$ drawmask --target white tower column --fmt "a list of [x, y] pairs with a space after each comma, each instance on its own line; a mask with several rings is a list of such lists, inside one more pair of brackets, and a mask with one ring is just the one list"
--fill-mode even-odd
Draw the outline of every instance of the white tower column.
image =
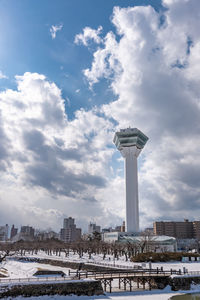
[[141, 149], [139, 149], [135, 146], [130, 146], [132, 147], [123, 147], [120, 152], [125, 159], [125, 171], [126, 193], [126, 232], [139, 232], [139, 217], [138, 196], [138, 177], [137, 162], [137, 158], [141, 151]]
[[137, 158], [148, 140], [148, 137], [141, 132], [141, 131], [136, 128], [129, 128], [125, 129], [121, 129], [120, 131], [116, 132], [113, 141], [115, 145], [125, 159], [125, 171], [126, 193], [126, 232], [139, 232], [139, 222], [138, 187], [138, 181]]

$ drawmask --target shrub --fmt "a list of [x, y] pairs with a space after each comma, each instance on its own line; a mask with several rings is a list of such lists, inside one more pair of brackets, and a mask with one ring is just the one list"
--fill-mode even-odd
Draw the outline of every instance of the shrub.
[[140, 253], [137, 255], [131, 258], [131, 261], [134, 262], [160, 262], [177, 261], [181, 261], [182, 259], [182, 257], [199, 257], [200, 255], [195, 253], [174, 252], [157, 253], [153, 252], [148, 252], [146, 253]]

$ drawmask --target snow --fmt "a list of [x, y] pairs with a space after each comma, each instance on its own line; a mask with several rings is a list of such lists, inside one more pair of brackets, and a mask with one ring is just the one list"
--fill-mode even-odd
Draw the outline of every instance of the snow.
[[[8, 259], [7, 261], [3, 262], [2, 268], [3, 267], [8, 270], [8, 277], [6, 277], [10, 279], [27, 278], [36, 278], [32, 275], [39, 269], [52, 270], [56, 270], [63, 271], [66, 275], [67, 278], [68, 276], [69, 270], [72, 271], [72, 269], [56, 266], [54, 266], [46, 264], [42, 264], [34, 262], [16, 261], [12, 259]], [[48, 277], [52, 277], [50, 276], [56, 277], [56, 275], [48, 275]]]
[[[81, 263], [85, 263], [90, 264], [99, 265], [122, 268], [134, 268], [134, 266], [141, 266], [145, 263], [136, 263], [128, 261], [125, 261], [125, 257], [119, 257], [119, 260], [115, 259], [114, 261], [112, 255], [106, 255], [106, 257], [103, 261], [103, 254], [93, 255], [92, 256], [90, 260], [88, 254], [85, 254], [80, 258], [78, 254], [74, 254], [71, 250], [68, 257], [66, 257], [64, 252], [61, 252], [60, 256], [56, 256], [55, 254], [49, 255], [48, 255], [43, 251], [39, 251], [38, 253], [33, 255], [29, 254], [26, 255], [26, 257], [37, 258], [42, 258], [55, 260], [72, 262]], [[199, 271], [200, 273], [200, 261], [194, 262], [196, 261], [192, 261], [190, 262], [169, 262], [151, 263], [151, 268], [156, 269], [157, 267], [159, 268], [163, 267], [163, 270], [171, 270], [169, 269], [177, 270], [181, 269], [182, 272], [184, 267], [190, 272], [191, 271]], [[149, 268], [149, 263], [146, 263], [146, 268]]]
[[[16, 300], [28, 299], [33, 300], [49, 300], [53, 299], [58, 300], [167, 300], [174, 295], [189, 293], [198, 292], [200, 291], [200, 285], [192, 285], [191, 290], [187, 291], [172, 292], [169, 287], [163, 290], [154, 290], [150, 291], [144, 290], [139, 290], [131, 292], [123, 292], [125, 291], [110, 293], [105, 293], [105, 295], [97, 296], [89, 296], [91, 297], [83, 296], [57, 296], [59, 295], [51, 296], [29, 297], [30, 298], [17, 297]], [[68, 271], [71, 269], [46, 264], [42, 264], [35, 262], [20, 261], [16, 261], [11, 258], [1, 264], [0, 266], [8, 270], [8, 274], [10, 279], [29, 278], [34, 278], [33, 274], [38, 270], [38, 268], [53, 270], [61, 270], [66, 273], [66, 277], [70, 280], [70, 277], [68, 277]], [[86, 254], [81, 258], [76, 254], [75, 256], [71, 251], [68, 258], [62, 252], [60, 257], [54, 255], [48, 256], [45, 252], [40, 251], [37, 255], [33, 255], [27, 254], [26, 258], [27, 257], [42, 258], [65, 261], [81, 263], [88, 263], [100, 265], [108, 265], [113, 267], [114, 263], [122, 267], [132, 268], [135, 266], [141, 266], [145, 263], [135, 263], [128, 261], [126, 262], [124, 257], [114, 262], [112, 256], [106, 256], [106, 259], [104, 261], [102, 255], [93, 255], [90, 260]], [[171, 270], [169, 269], [177, 270], [185, 268], [190, 272], [200, 272], [200, 262], [191, 262], [179, 262], [157, 263], [151, 263], [152, 268], [163, 268], [163, 270]], [[148, 268], [150, 264], [146, 263], [146, 268]], [[57, 278], [57, 279], [59, 283], [59, 278]]]

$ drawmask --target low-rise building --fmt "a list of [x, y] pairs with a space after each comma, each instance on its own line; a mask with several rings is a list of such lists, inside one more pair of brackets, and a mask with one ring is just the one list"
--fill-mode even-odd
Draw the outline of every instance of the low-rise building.
[[139, 235], [123, 232], [106, 232], [108, 233], [104, 233], [104, 237], [103, 238], [104, 242], [113, 243], [115, 242], [120, 243], [130, 243], [135, 244], [136, 247], [138, 247], [138, 252], [145, 244], [143, 251], [150, 252], [176, 252], [177, 250], [177, 243], [176, 238], [167, 236], [151, 236], [147, 235], [147, 236], [143, 235]]
[[189, 251], [194, 250], [198, 252], [199, 252], [199, 244], [197, 240], [198, 239], [177, 239], [177, 247], [179, 251], [183, 251], [185, 252]]

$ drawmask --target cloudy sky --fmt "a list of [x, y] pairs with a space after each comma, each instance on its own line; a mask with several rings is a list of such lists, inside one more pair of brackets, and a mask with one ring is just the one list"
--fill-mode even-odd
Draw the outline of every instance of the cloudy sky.
[[137, 127], [150, 138], [139, 158], [140, 227], [152, 226], [153, 220], [165, 220], [200, 219], [200, 33], [199, 0], [66, 0], [55, 1], [51, 0], [0, 0], [0, 176], [0, 224], [32, 225], [38, 228], [53, 228], [57, 230], [61, 227], [63, 217], [70, 216], [75, 217], [79, 226], [86, 229], [88, 222], [93, 221], [104, 227], [118, 225], [125, 219], [125, 195], [123, 159], [112, 143], [114, 132], [120, 128]]

